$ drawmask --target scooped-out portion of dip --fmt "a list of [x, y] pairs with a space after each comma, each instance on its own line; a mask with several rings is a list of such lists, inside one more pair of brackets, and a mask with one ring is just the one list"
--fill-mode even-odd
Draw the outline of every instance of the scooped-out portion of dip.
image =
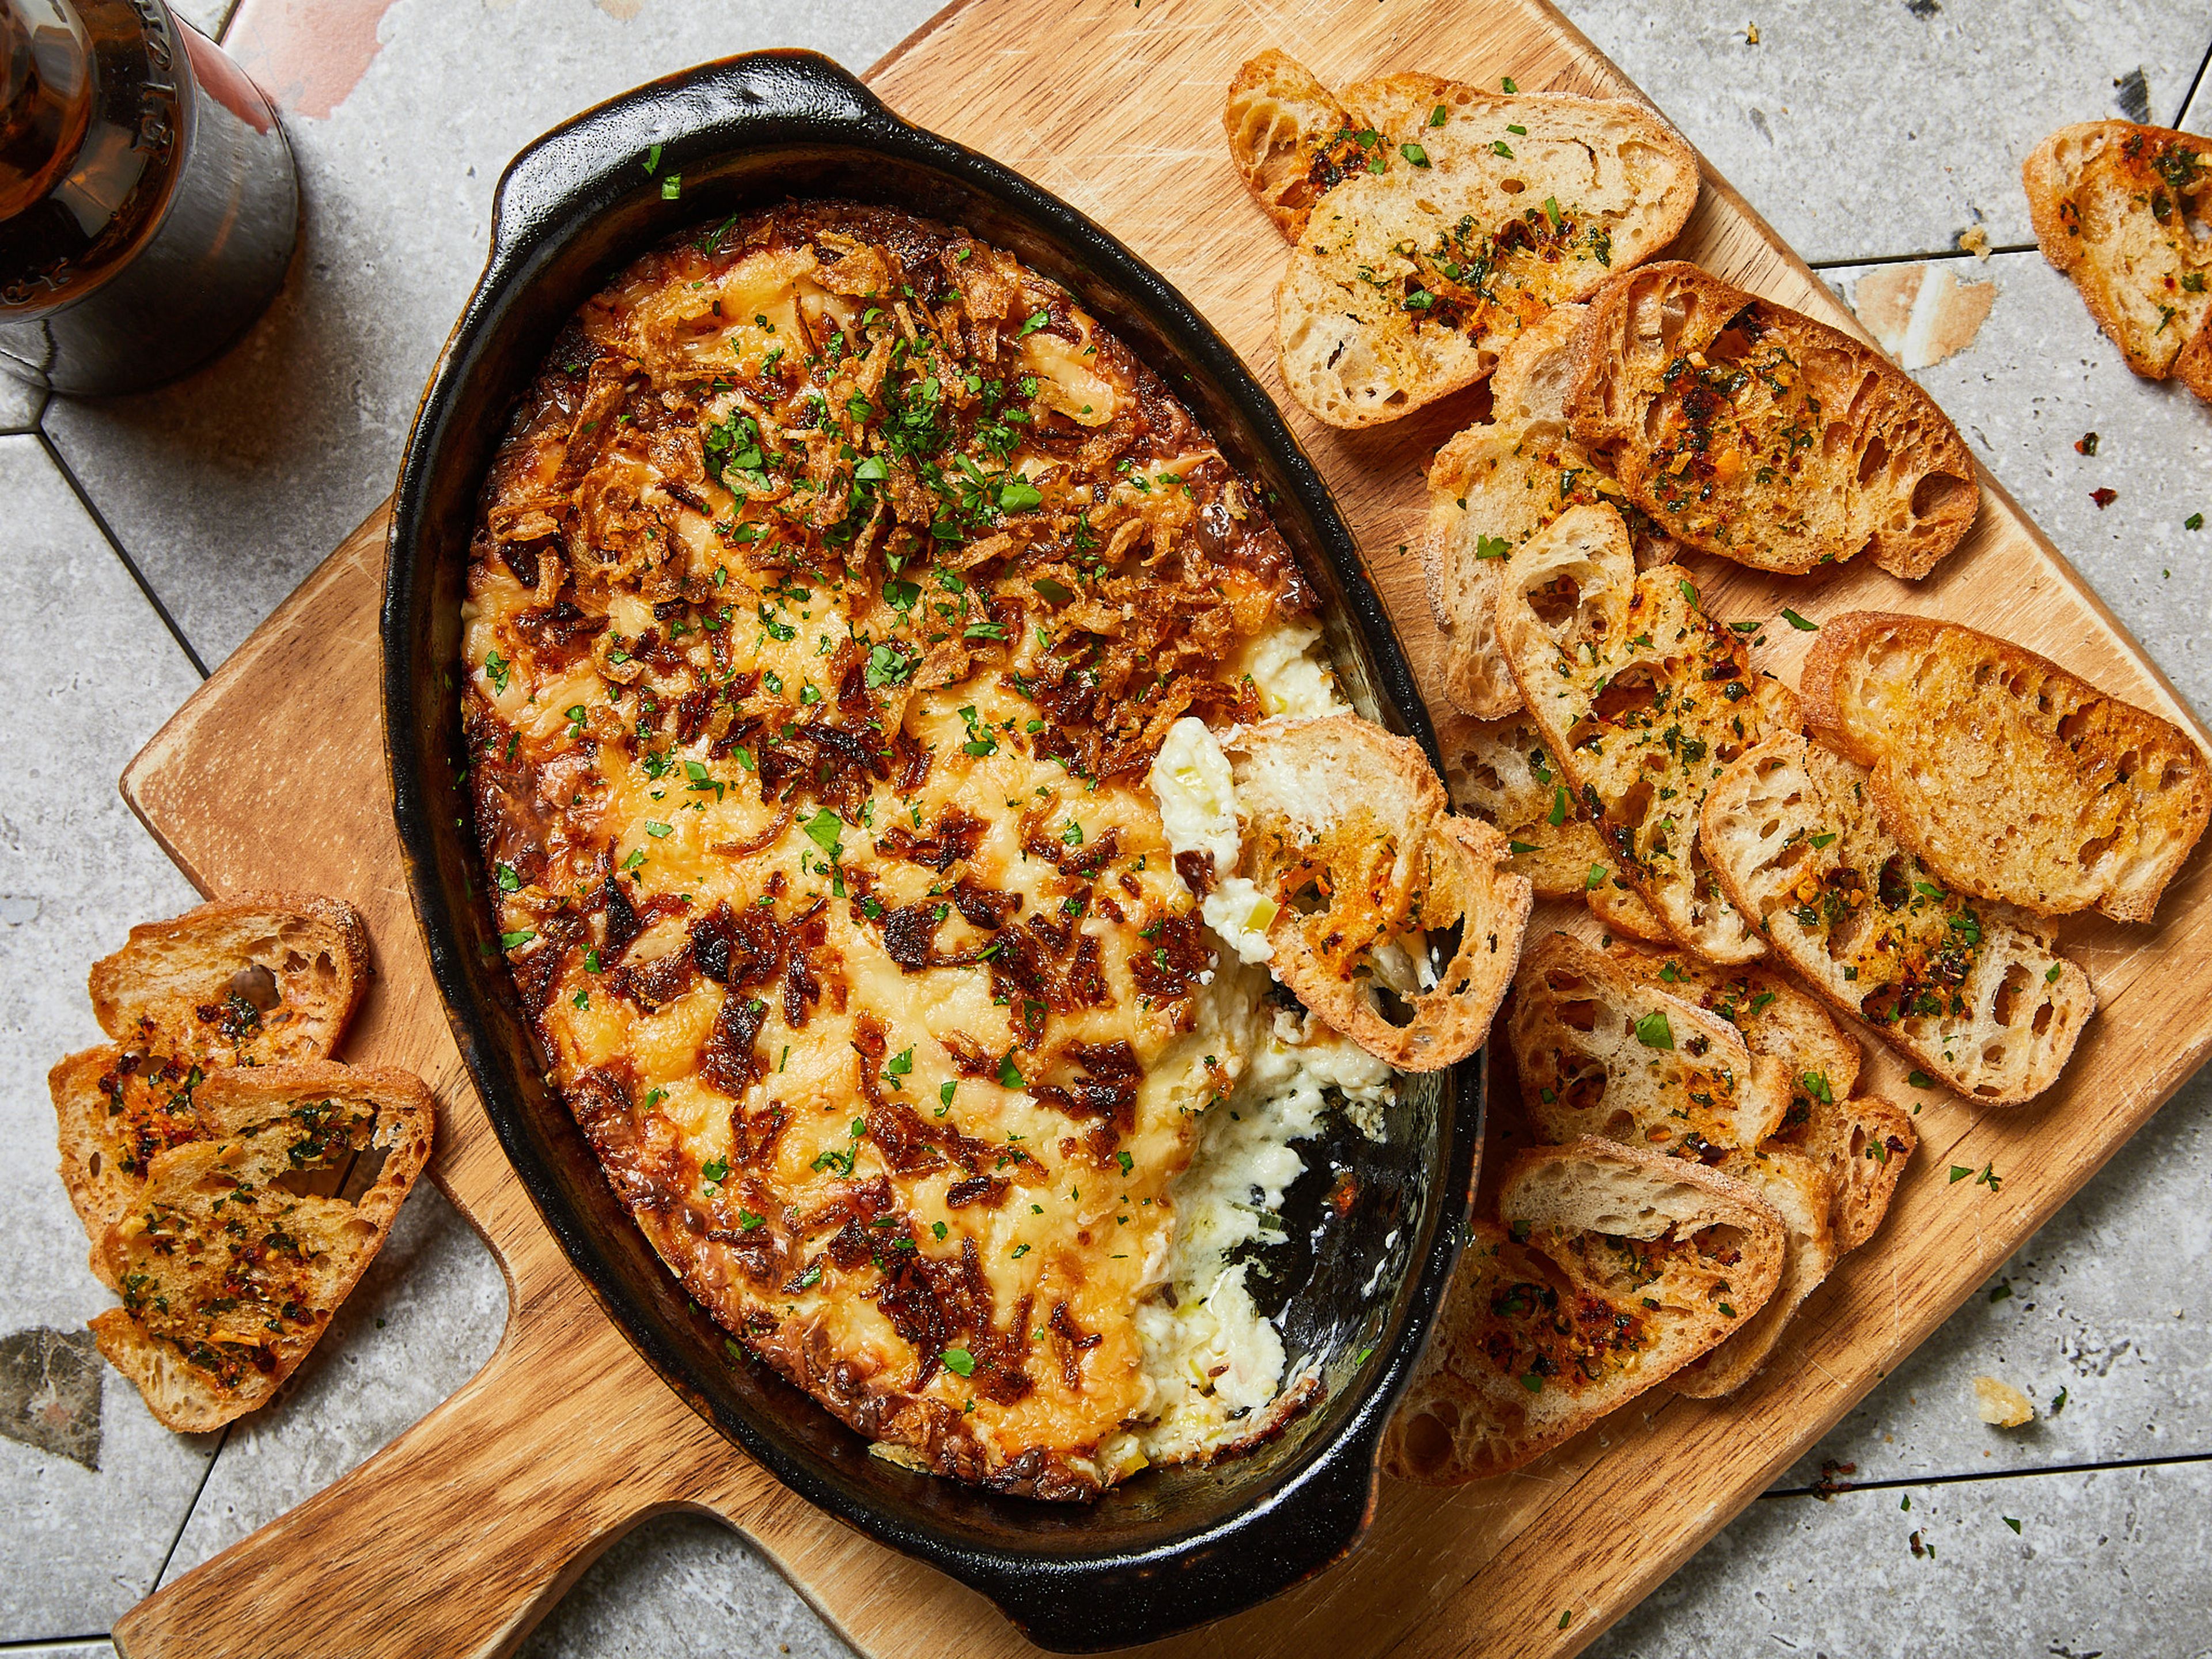
[[465, 599], [462, 714], [477, 830], [512, 975], [550, 1071], [635, 1220], [691, 1296], [743, 1344], [902, 1463], [1040, 1498], [1088, 1498], [1150, 1463], [1209, 1459], [1264, 1439], [1316, 1389], [1254, 1303], [1246, 1268], [1329, 1104], [1377, 1123], [1392, 1075], [1223, 947], [1200, 910], [1214, 872], [1174, 852], [1150, 775], [1170, 729], [1342, 709], [1303, 578], [1255, 492], [1162, 382], [1052, 283], [961, 230], [874, 207], [810, 201], [735, 219], [646, 253], [577, 312], [519, 405], [483, 489]]

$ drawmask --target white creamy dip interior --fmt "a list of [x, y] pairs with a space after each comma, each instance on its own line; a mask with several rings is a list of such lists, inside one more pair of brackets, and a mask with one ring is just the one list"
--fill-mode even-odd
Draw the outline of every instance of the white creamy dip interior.
[[[1200, 901], [1203, 920], [1222, 945], [1219, 968], [1201, 994], [1189, 1048], [1194, 1064], [1212, 1054], [1237, 1080], [1204, 1112], [1192, 1161], [1169, 1189], [1176, 1220], [1155, 1290], [1136, 1313], [1153, 1401], [1138, 1434], [1145, 1454], [1156, 1462], [1198, 1458], [1263, 1432], [1293, 1400], [1310, 1367], [1287, 1378], [1281, 1334], [1257, 1309], [1247, 1276], [1250, 1263], [1229, 1259], [1240, 1246], [1283, 1236], [1279, 1207], [1304, 1165], [1293, 1144], [1321, 1132], [1328, 1087], [1340, 1091], [1345, 1112], [1362, 1132], [1379, 1139], [1393, 1083], [1389, 1067], [1307, 1013], [1268, 1006], [1269, 980], [1255, 968], [1273, 955], [1266, 933], [1277, 906], [1235, 871], [1242, 854], [1232, 769], [1214, 734], [1199, 720], [1186, 717], [1170, 727], [1149, 778], [1172, 849], [1205, 854], [1216, 868], [1216, 887]], [[1281, 628], [1259, 639], [1245, 666], [1269, 714], [1316, 715], [1347, 712], [1314, 629]]]

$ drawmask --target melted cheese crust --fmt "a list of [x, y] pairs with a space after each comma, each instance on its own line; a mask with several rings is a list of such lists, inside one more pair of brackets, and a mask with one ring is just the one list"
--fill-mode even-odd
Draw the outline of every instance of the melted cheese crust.
[[[1264, 981], [1223, 985], [1144, 775], [1179, 715], [1223, 724], [1332, 693], [1300, 622], [1308, 598], [1287, 550], [1212, 442], [1156, 379], [1054, 284], [960, 231], [834, 203], [783, 208], [648, 254], [580, 312], [522, 404], [485, 485], [465, 612], [463, 709], [477, 822], [505, 946], [549, 1066], [641, 1228], [696, 1298], [750, 1348], [862, 1431], [921, 1466], [1036, 1497], [1090, 1496], [1145, 1462], [1143, 1426], [1167, 1410], [1137, 1310], [1172, 1270], [1175, 1181], [1191, 1162], [1200, 1115], [1246, 1071]], [[1206, 1456], [1226, 1443], [1230, 1407], [1216, 1431], [1159, 1439], [1159, 1456]]]

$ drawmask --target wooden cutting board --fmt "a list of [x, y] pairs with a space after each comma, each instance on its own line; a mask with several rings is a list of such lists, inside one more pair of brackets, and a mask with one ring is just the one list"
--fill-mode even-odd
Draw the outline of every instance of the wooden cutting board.
[[[410, 1066], [434, 1083], [442, 1105], [434, 1179], [483, 1232], [510, 1279], [511, 1319], [494, 1358], [459, 1395], [356, 1473], [131, 1611], [114, 1633], [129, 1656], [504, 1654], [610, 1541], [645, 1516], [679, 1507], [718, 1515], [750, 1537], [863, 1653], [977, 1659], [1030, 1650], [981, 1597], [876, 1545], [791, 1495], [719, 1437], [643, 1364], [571, 1271], [511, 1173], [466, 1080], [438, 1005], [403, 885], [381, 755], [377, 626], [386, 520], [363, 524], [147, 746], [124, 777], [125, 795], [185, 873], [209, 894], [276, 885], [344, 894], [370, 919], [381, 972], [348, 1055]], [[1443, 1493], [1383, 1483], [1371, 1534], [1347, 1561], [1261, 1609], [1160, 1647], [1177, 1654], [1571, 1654], [1662, 1580], [1898, 1363], [2144, 1121], [2212, 1048], [2212, 860], [2199, 858], [2166, 895], [2156, 927], [2069, 926], [2067, 949], [2089, 969], [2102, 1003], [2064, 1083], [2029, 1109], [1985, 1113], [1905, 1084], [1902, 1068], [1869, 1042], [1869, 1090], [1920, 1102], [1921, 1147], [1881, 1235], [1849, 1259], [1807, 1305], [1781, 1355], [1739, 1398], [1712, 1405], [1651, 1395], [1522, 1474]], [[1272, 292], [1285, 250], [1233, 179], [1218, 119], [1225, 82], [1241, 59], [1270, 45], [1290, 50], [1331, 82], [1415, 67], [1524, 89], [1637, 94], [1585, 40], [1538, 0], [1346, 0], [1281, 6], [1228, 0], [974, 0], [943, 13], [872, 72], [872, 85], [902, 115], [988, 152], [1091, 214], [1168, 274], [1273, 386]], [[1711, 602], [1731, 617], [1874, 607], [1945, 613], [2014, 638], [2203, 735], [2164, 679], [2010, 500], [1989, 480], [1978, 528], [1936, 577], [1916, 588], [1858, 565], [1826, 583], [1787, 585], [1720, 564], [1699, 570]], [[1347, 435], [1291, 413], [1337, 494], [1427, 684], [1441, 650], [1410, 556], [1428, 454], [1473, 412], [1462, 398], [1382, 430]], [[1678, 251], [1737, 283], [1856, 330], [1832, 296], [1711, 171]], [[1764, 663], [1790, 678], [1808, 636], [1777, 623]], [[2001, 1185], [1947, 1179], [1947, 1170], [1990, 1165]]]

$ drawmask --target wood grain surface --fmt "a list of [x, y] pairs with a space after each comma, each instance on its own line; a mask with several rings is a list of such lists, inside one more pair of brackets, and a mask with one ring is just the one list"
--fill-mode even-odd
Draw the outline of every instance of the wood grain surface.
[[[979, 1659], [1031, 1650], [981, 1597], [878, 1546], [789, 1494], [714, 1433], [644, 1365], [570, 1270], [511, 1173], [466, 1081], [434, 991], [403, 884], [381, 759], [376, 631], [385, 515], [366, 522], [152, 741], [125, 775], [125, 795], [184, 872], [207, 893], [283, 885], [344, 894], [367, 915], [380, 971], [347, 1057], [410, 1066], [433, 1084], [442, 1104], [434, 1179], [484, 1233], [511, 1281], [510, 1324], [493, 1360], [460, 1394], [351, 1476], [135, 1608], [114, 1631], [127, 1659], [175, 1655], [493, 1655], [510, 1651], [538, 1613], [626, 1527], [672, 1507], [716, 1513], [751, 1537], [865, 1654]], [[1156, 1649], [1181, 1655], [1571, 1654], [1650, 1590], [1906, 1355], [2136, 1129], [2212, 1048], [2212, 874], [2199, 857], [2169, 889], [2154, 927], [2069, 922], [2063, 947], [2089, 970], [2101, 1004], [2062, 1084], [2030, 1108], [1988, 1111], [1905, 1083], [1904, 1067], [1869, 1039], [1866, 1089], [1917, 1103], [1922, 1146], [1882, 1231], [1812, 1297], [1768, 1370], [1732, 1401], [1705, 1404], [1650, 1395], [1523, 1473], [1441, 1493], [1383, 1482], [1370, 1534], [1347, 1561], [1264, 1607]], [[971, 0], [941, 15], [872, 72], [871, 83], [902, 115], [994, 155], [1100, 220], [1182, 289], [1280, 397], [1273, 362], [1273, 291], [1286, 249], [1235, 183], [1219, 136], [1222, 90], [1243, 58], [1281, 46], [1333, 82], [1414, 68], [1495, 86], [1638, 95], [1576, 31], [1536, 0], [1329, 0], [1276, 4], [1219, 0]], [[2014, 638], [2206, 737], [2165, 680], [2009, 499], [1985, 477], [1982, 516], [1964, 547], [1917, 586], [1855, 565], [1824, 581], [1770, 579], [1707, 560], [1698, 571], [1711, 605], [1732, 618], [1875, 608], [1943, 614]], [[1425, 682], [1432, 689], [1442, 651], [1411, 556], [1427, 458], [1473, 411], [1464, 397], [1370, 433], [1340, 434], [1290, 412], [1342, 505]], [[1744, 286], [1858, 331], [1855, 320], [1710, 169], [1698, 210], [1674, 251]], [[1759, 659], [1790, 680], [1810, 637], [1777, 623]], [[1996, 1186], [1947, 1179], [1951, 1165], [1996, 1171]], [[1589, 926], [1565, 907], [1544, 907], [1540, 924]]]

